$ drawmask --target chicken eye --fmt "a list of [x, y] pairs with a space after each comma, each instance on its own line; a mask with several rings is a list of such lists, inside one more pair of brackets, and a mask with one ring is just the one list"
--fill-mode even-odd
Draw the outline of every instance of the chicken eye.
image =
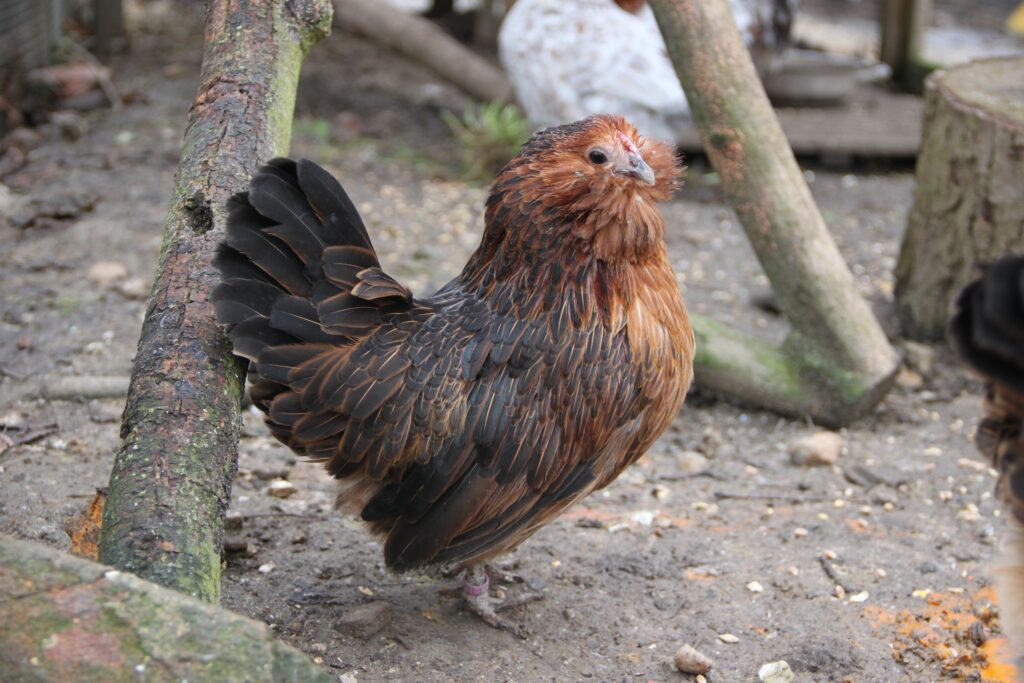
[[597, 165], [602, 165], [608, 161], [608, 157], [602, 150], [598, 149], [594, 149], [589, 152], [588, 157], [591, 162]]

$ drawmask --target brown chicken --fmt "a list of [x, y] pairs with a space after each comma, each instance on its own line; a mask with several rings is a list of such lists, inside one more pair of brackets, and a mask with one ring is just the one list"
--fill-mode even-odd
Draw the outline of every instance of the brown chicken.
[[482, 241], [460, 275], [429, 298], [420, 299], [382, 271], [365, 228], [348, 196], [332, 177], [312, 162], [277, 159], [259, 171], [248, 191], [231, 199], [227, 235], [215, 261], [224, 279], [214, 294], [218, 320], [227, 327], [237, 355], [248, 359], [251, 394], [274, 435], [298, 453], [324, 462], [331, 475], [347, 482], [339, 501], [359, 510], [374, 532], [385, 535], [385, 564], [398, 571], [446, 562], [466, 566], [463, 588], [468, 607], [491, 625], [519, 631], [497, 616], [483, 562], [513, 548], [576, 501], [611, 482], [641, 456], [676, 416], [691, 381], [694, 338], [664, 243], [665, 222], [656, 204], [671, 197], [681, 170], [671, 146], [646, 140], [623, 118], [604, 115], [536, 133], [497, 176], [488, 199]]
[[982, 279], [966, 287], [958, 299], [956, 312], [950, 324], [951, 338], [962, 359], [986, 380], [984, 415], [976, 434], [976, 445], [998, 471], [997, 496], [1011, 512], [1000, 558], [992, 568], [1001, 605], [1001, 621], [1018, 661], [1024, 663], [1024, 432], [1021, 427], [1024, 422], [1024, 257], [1007, 257], [990, 266]]

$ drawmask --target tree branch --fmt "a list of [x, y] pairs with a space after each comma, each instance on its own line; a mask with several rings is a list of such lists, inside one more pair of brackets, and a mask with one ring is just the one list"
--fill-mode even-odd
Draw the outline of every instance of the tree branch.
[[309, 47], [329, 31], [331, 9], [328, 0], [211, 0], [208, 8], [201, 84], [190, 114], [172, 205], [167, 217], [162, 252], [134, 364], [122, 428], [122, 444], [113, 466], [100, 545], [100, 561], [211, 602], [219, 597], [223, 514], [229, 502], [231, 481], [236, 467], [240, 401], [243, 385], [241, 369], [216, 321], [208, 297], [218, 278], [210, 262], [223, 229], [226, 198], [245, 187], [259, 164], [287, 151], [300, 66]]
[[[889, 389], [898, 366], [897, 357], [865, 301], [857, 293], [854, 280], [829, 233], [773, 111], [725, 0], [650, 0], [709, 157], [722, 178], [723, 187], [771, 281], [781, 309], [793, 328], [781, 349], [774, 349], [764, 376], [781, 373], [795, 381], [773, 388], [772, 382], [760, 383], [755, 396], [745, 396], [743, 387], [750, 384], [750, 366], [697, 367], [697, 376], [708, 389], [721, 391], [788, 414], [805, 414], [824, 424], [843, 425], [872, 409]], [[715, 329], [705, 340], [706, 353], [718, 353]], [[744, 344], [740, 335], [731, 331], [724, 345]], [[764, 360], [748, 356], [747, 360], [760, 364]]]

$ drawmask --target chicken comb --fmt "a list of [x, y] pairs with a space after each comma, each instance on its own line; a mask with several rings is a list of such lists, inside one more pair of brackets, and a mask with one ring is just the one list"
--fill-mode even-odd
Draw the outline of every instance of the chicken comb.
[[622, 143], [626, 151], [631, 154], [635, 154], [639, 155], [639, 151], [633, 141], [626, 135], [620, 131], [616, 131], [618, 137]]

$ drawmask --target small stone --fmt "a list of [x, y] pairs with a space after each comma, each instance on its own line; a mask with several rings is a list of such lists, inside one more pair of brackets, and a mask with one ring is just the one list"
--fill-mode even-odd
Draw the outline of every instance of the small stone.
[[282, 479], [276, 479], [270, 483], [266, 490], [269, 495], [278, 498], [288, 498], [297, 492], [297, 488], [289, 481]]
[[263, 574], [268, 574], [274, 571], [276, 567], [275, 563], [271, 562], [263, 564], [258, 567], [258, 571]]
[[710, 671], [713, 666], [712, 660], [688, 644], [681, 645], [675, 655], [674, 660], [676, 668], [682, 673], [697, 674], [704, 674]]
[[258, 465], [252, 468], [252, 474], [257, 478], [264, 481], [284, 480], [288, 477], [290, 470], [290, 465], [281, 463], [283, 464], [262, 465]]
[[747, 590], [753, 593], [760, 593], [764, 590], [762, 585], [757, 581], [750, 581], [746, 586]]
[[87, 126], [84, 119], [80, 114], [70, 111], [59, 111], [51, 114], [50, 121], [58, 127], [63, 137], [68, 140], [73, 141], [79, 139], [85, 134]]
[[362, 639], [368, 639], [380, 632], [391, 623], [391, 607], [387, 602], [375, 601], [354, 608], [345, 613], [334, 625], [335, 629], [344, 634]]
[[940, 567], [934, 562], [927, 560], [920, 563], [917, 567], [918, 571], [923, 574], [927, 574], [934, 573], [940, 571]]
[[104, 287], [109, 286], [118, 281], [127, 278], [128, 272], [126, 266], [122, 263], [111, 261], [98, 261], [90, 266], [85, 274], [87, 278], [97, 284]]
[[223, 546], [224, 550], [229, 553], [234, 553], [245, 554], [249, 549], [249, 544], [247, 539], [242, 536], [232, 536], [234, 535], [224, 537]]
[[706, 471], [709, 466], [709, 459], [697, 451], [688, 450], [677, 453], [675, 457], [677, 466], [681, 473], [688, 476], [696, 476]]
[[148, 296], [150, 287], [150, 283], [146, 280], [142, 278], [130, 278], [120, 283], [117, 287], [117, 291], [128, 300], [145, 300]]
[[739, 642], [739, 638], [733, 634], [729, 633], [718, 634], [718, 639], [724, 643], [729, 644], [735, 644]]
[[794, 679], [794, 674], [788, 663], [784, 659], [779, 661], [768, 663], [762, 666], [758, 672], [758, 676], [761, 683], [793, 683]]
[[927, 375], [931, 374], [934, 363], [934, 349], [930, 346], [916, 342], [910, 341], [906, 341], [903, 346], [906, 360], [908, 366], [922, 375]]
[[869, 597], [869, 593], [866, 591], [861, 591], [854, 594], [849, 597], [849, 602], [854, 603], [862, 603], [867, 601]]
[[905, 389], [914, 390], [923, 386], [924, 380], [921, 374], [913, 370], [906, 368], [901, 368], [897, 375], [895, 382], [899, 386]]
[[723, 442], [723, 438], [720, 432], [715, 427], [709, 426], [704, 429], [700, 445], [698, 446], [698, 450], [710, 459], [715, 457]]
[[842, 437], [834, 432], [822, 431], [798, 439], [790, 444], [790, 460], [792, 464], [799, 466], [828, 466], [835, 465], [838, 461], [843, 448], [843, 442]]
[[231, 510], [226, 513], [224, 520], [224, 527], [226, 531], [233, 531], [235, 532], [242, 530], [244, 522], [244, 518], [242, 514], [235, 510]]

